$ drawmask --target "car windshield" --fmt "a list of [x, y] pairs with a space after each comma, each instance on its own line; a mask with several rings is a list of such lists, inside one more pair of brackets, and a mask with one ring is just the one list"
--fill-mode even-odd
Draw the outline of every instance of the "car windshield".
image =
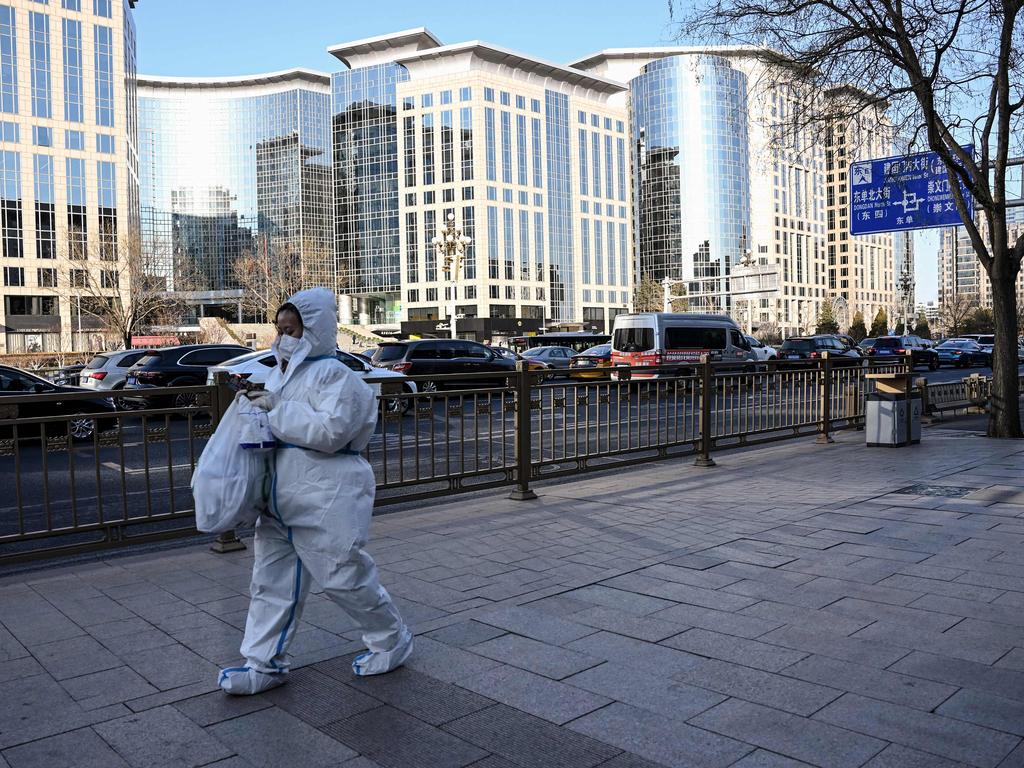
[[618, 328], [614, 332], [613, 348], [625, 352], [642, 352], [654, 348], [654, 329], [647, 327], [638, 327], [630, 328]]
[[787, 339], [782, 346], [782, 351], [809, 351], [814, 349], [814, 342], [810, 339]]
[[136, 365], [140, 367], [145, 366], [151, 363], [159, 362], [163, 356], [158, 352], [150, 352], [141, 358]]
[[384, 344], [375, 349], [372, 360], [375, 363], [389, 362], [400, 359], [405, 355], [408, 347], [404, 344]]
[[601, 357], [609, 356], [611, 351], [611, 344], [602, 344], [590, 348], [579, 354], [586, 356]]
[[968, 340], [950, 340], [939, 345], [939, 349], [961, 349], [973, 347], [973, 342]]
[[547, 352], [549, 348], [543, 347], [537, 347], [524, 351], [522, 354], [523, 357], [539, 357], [544, 356]]
[[873, 346], [877, 342], [877, 338], [866, 338], [860, 342], [859, 346], [866, 348]]
[[97, 355], [86, 364], [85, 368], [90, 369], [98, 369], [103, 368], [105, 364], [110, 360], [106, 355]]
[[268, 354], [268, 350], [260, 350], [247, 353], [224, 361], [221, 365], [225, 367], [229, 367], [261, 358], [263, 356]]

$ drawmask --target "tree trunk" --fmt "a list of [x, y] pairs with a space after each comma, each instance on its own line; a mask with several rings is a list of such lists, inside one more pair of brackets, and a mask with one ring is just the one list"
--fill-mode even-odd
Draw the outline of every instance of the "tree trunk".
[[1019, 397], [1020, 391], [1018, 375], [1016, 274], [1008, 253], [996, 254], [989, 277], [992, 291], [994, 328], [993, 373], [991, 404], [987, 435], [996, 438], [1022, 438]]

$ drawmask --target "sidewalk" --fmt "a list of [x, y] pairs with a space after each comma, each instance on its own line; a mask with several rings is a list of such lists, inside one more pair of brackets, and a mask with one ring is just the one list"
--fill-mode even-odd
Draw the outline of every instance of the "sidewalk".
[[408, 667], [384, 677], [355, 679], [348, 663], [361, 646], [350, 621], [319, 593], [311, 596], [294, 647], [296, 666], [289, 684], [261, 697], [229, 698], [215, 689], [217, 666], [235, 662], [247, 605], [251, 551], [218, 556], [199, 546], [6, 577], [0, 589], [0, 768], [89, 768], [189, 766], [569, 768], [667, 766], [938, 768], [1024, 766], [1024, 443], [986, 440], [950, 423], [927, 428], [923, 445], [902, 450], [865, 449], [861, 432], [841, 433], [830, 447], [808, 439], [716, 455], [712, 470], [674, 461], [539, 486], [540, 500], [519, 503], [494, 495], [446, 500], [376, 518], [371, 546], [387, 586], [419, 636]]

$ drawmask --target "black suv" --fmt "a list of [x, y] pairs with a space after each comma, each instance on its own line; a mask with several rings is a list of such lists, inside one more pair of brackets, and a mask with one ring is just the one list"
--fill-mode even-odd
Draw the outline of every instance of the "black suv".
[[779, 361], [787, 361], [821, 359], [824, 352], [828, 352], [829, 358], [834, 360], [837, 364], [855, 364], [862, 360], [861, 354], [854, 348], [850, 348], [840, 339], [833, 335], [817, 335], [805, 337], [792, 337], [785, 340], [782, 345], [778, 357]]
[[207, 381], [208, 368], [240, 355], [252, 352], [249, 348], [237, 345], [213, 344], [197, 344], [164, 348], [150, 351], [128, 370], [125, 388], [125, 400], [149, 407], [170, 407], [181, 408], [193, 406], [197, 401], [196, 393], [182, 393], [174, 396], [146, 397], [144, 391], [152, 388], [204, 386]]
[[464, 380], [420, 381], [418, 385], [421, 392], [432, 392], [448, 386], [457, 385], [472, 387], [501, 385], [505, 382], [507, 374], [516, 369], [516, 360], [504, 357], [480, 343], [456, 339], [432, 339], [382, 343], [375, 351], [372, 358], [374, 365], [412, 376], [422, 376], [456, 374], [482, 374], [487, 373], [502, 374], [493, 378], [483, 377], [468, 377]]
[[[90, 391], [79, 387], [53, 384], [27, 372], [8, 366], [0, 366], [0, 420], [68, 416], [66, 421], [46, 422], [45, 427], [45, 436], [52, 437], [68, 434], [75, 440], [90, 440], [97, 430], [101, 432], [116, 429], [118, 425], [114, 417], [115, 407], [109, 398], [78, 399], [38, 402], [34, 399], [19, 397], [34, 394], [76, 394]], [[18, 439], [39, 438], [44, 432], [39, 423], [18, 425]], [[14, 435], [14, 426], [0, 426], [0, 439], [12, 439]], [[106, 418], [96, 418], [97, 414]]]
[[867, 353], [870, 359], [877, 360], [888, 358], [903, 358], [909, 351], [912, 356], [912, 367], [926, 366], [931, 371], [937, 370], [939, 366], [939, 356], [936, 351], [924, 345], [921, 339], [916, 336], [910, 335], [908, 336], [885, 336], [877, 338]]

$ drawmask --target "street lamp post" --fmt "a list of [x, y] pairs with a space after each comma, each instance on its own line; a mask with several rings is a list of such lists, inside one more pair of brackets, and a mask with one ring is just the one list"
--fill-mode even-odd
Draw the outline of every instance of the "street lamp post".
[[904, 318], [904, 334], [910, 334], [914, 331], [911, 326], [913, 299], [913, 279], [908, 269], [905, 263], [898, 282], [902, 301]]
[[456, 316], [457, 286], [463, 258], [468, 247], [472, 243], [472, 239], [466, 236], [455, 226], [455, 213], [448, 213], [445, 226], [431, 241], [435, 248], [439, 258], [443, 259], [443, 268], [450, 290], [450, 294], [447, 306], [451, 338], [456, 338]]

